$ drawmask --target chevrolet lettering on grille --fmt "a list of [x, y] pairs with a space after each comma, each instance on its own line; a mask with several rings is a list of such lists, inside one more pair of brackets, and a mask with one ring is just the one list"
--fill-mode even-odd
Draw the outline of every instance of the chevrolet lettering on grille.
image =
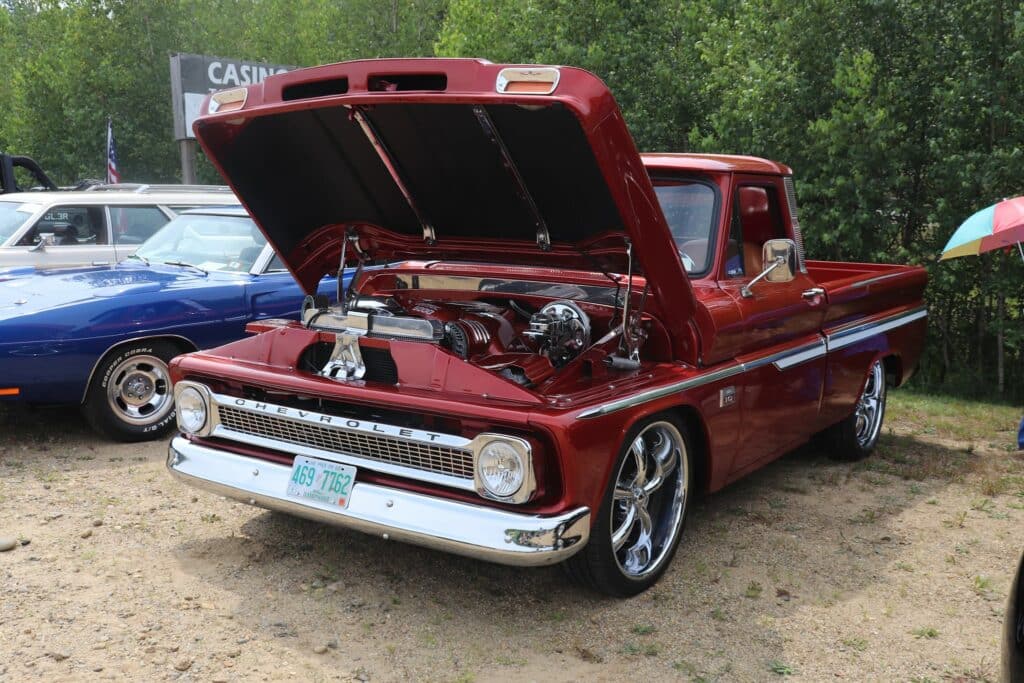
[[296, 419], [316, 421], [320, 423], [353, 430], [368, 432], [411, 439], [421, 441], [444, 443], [445, 435], [426, 431], [388, 425], [379, 423], [323, 414], [315, 412], [238, 398], [234, 398], [232, 402], [235, 406], [246, 409]]

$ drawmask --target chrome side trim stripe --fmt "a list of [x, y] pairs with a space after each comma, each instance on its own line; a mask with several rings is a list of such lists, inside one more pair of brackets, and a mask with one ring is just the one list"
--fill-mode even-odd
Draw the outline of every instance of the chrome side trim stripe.
[[904, 270], [899, 272], [886, 274], [859, 281], [848, 286], [851, 288], [862, 288], [893, 278], [905, 275]]
[[816, 342], [786, 353], [783, 357], [773, 361], [776, 368], [780, 370], [784, 370], [814, 359], [827, 355], [827, 346], [824, 338], [820, 338]]
[[895, 315], [881, 320], [862, 324], [858, 323], [838, 330], [826, 336], [826, 343], [829, 351], [837, 350], [864, 340], [871, 337], [927, 317], [928, 313], [926, 308], [922, 306], [909, 312]]
[[923, 306], [909, 312], [894, 315], [878, 321], [855, 324], [847, 328], [842, 328], [818, 340], [793, 349], [767, 355], [741, 363], [736, 363], [712, 372], [653, 389], [584, 410], [577, 417], [583, 419], [602, 416], [686, 390], [712, 383], [771, 364], [781, 371], [824, 356], [828, 353], [926, 317], [927, 309]]
[[674, 393], [697, 387], [736, 375], [745, 371], [745, 366], [738, 363], [706, 374], [640, 393], [599, 406], [588, 409], [579, 414], [577, 418], [588, 418], [601, 416], [643, 403], [665, 397]]

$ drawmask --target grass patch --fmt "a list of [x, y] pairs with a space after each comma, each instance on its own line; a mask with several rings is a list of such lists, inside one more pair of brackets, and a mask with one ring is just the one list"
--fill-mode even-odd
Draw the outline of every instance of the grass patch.
[[915, 629], [911, 632], [917, 639], [936, 639], [939, 635], [938, 630], [933, 627], [920, 627]]
[[758, 599], [761, 595], [763, 591], [763, 586], [759, 583], [755, 581], [751, 581], [747, 587], [744, 593], [745, 597], [753, 599]]
[[773, 660], [768, 663], [768, 670], [773, 673], [780, 676], [793, 675], [795, 670], [790, 666], [778, 660]]
[[992, 589], [992, 579], [981, 575], [978, 575], [973, 578], [973, 589], [976, 594], [983, 596], [987, 595]]
[[841, 641], [843, 645], [858, 652], [864, 652], [868, 646], [867, 640], [863, 638], [853, 637], [844, 639]]
[[655, 627], [650, 624], [637, 624], [632, 627], [632, 632], [637, 635], [649, 635], [655, 632]]
[[890, 423], [908, 427], [912, 432], [965, 441], [984, 441], [992, 438], [993, 432], [1006, 432], [1007, 438], [1016, 433], [1021, 417], [1019, 407], [964, 400], [959, 398], [906, 392], [893, 392], [888, 397], [885, 416]]

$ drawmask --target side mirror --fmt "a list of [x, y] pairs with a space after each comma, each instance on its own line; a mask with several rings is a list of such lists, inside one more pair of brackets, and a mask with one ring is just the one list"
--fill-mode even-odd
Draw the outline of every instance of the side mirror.
[[741, 295], [745, 298], [753, 298], [752, 286], [764, 278], [770, 282], [789, 282], [794, 279], [797, 262], [795, 241], [787, 239], [772, 239], [764, 243], [762, 250], [762, 255], [764, 270], [748, 284], [741, 289]]
[[31, 252], [43, 251], [45, 247], [55, 246], [56, 242], [56, 237], [54, 233], [41, 233], [39, 236], [39, 241], [28, 250]]
[[770, 282], [791, 282], [794, 278], [797, 265], [797, 256], [795, 241], [788, 239], [773, 239], [768, 241], [763, 245], [762, 254], [762, 262], [766, 265], [774, 263], [778, 263], [777, 267], [767, 273], [766, 280]]

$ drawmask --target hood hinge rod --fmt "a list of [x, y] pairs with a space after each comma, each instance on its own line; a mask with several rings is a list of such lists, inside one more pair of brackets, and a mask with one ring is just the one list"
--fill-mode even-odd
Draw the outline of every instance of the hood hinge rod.
[[436, 241], [436, 235], [434, 227], [427, 219], [416, 204], [411, 193], [402, 178], [391, 154], [371, 122], [360, 107], [353, 107], [351, 111], [353, 117], [361, 127], [362, 131], [374, 148], [377, 154], [410, 207], [422, 229], [423, 239], [427, 245], [434, 245]]
[[548, 252], [551, 248], [551, 241], [549, 232], [545, 222], [517, 167], [507, 149], [485, 107], [481, 105], [474, 105], [473, 110], [486, 136], [498, 149], [502, 158], [503, 164], [515, 183], [519, 196], [526, 204], [533, 217], [536, 228], [536, 241], [541, 250]]

